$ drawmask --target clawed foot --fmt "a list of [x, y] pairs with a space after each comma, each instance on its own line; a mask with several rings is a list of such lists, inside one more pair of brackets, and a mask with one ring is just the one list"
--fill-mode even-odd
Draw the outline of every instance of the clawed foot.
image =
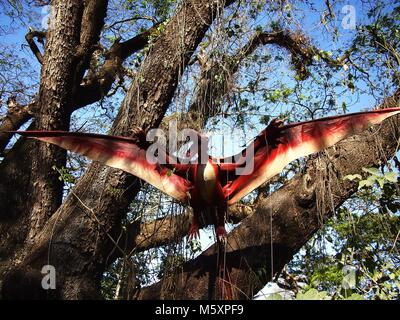
[[190, 240], [194, 240], [200, 238], [199, 229], [198, 225], [196, 223], [192, 223], [192, 224], [189, 231], [188, 235], [188, 239]]
[[227, 242], [226, 241], [227, 233], [224, 227], [225, 226], [219, 226], [215, 228], [215, 232], [217, 237], [218, 242], [223, 243]]

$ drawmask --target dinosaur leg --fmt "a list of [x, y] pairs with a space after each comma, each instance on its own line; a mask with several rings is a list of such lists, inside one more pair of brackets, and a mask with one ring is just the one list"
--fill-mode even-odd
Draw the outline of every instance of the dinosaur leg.
[[197, 208], [193, 208], [193, 216], [191, 224], [188, 235], [189, 240], [196, 239], [200, 237], [199, 230], [199, 211]]
[[216, 208], [216, 221], [214, 226], [217, 239], [220, 242], [225, 242], [227, 233], [225, 227], [225, 221], [227, 209], [226, 205], [221, 205]]
[[227, 208], [226, 206], [218, 206], [217, 209], [217, 218], [215, 226], [215, 230], [217, 239], [218, 253], [218, 285], [221, 294], [221, 298], [225, 300], [233, 300], [233, 294], [231, 284], [230, 274], [226, 262], [226, 247], [227, 243], [226, 238], [225, 220], [226, 216]]
[[218, 249], [218, 285], [221, 299], [226, 300], [233, 300], [233, 293], [231, 283], [230, 273], [227, 267], [226, 263], [226, 259], [225, 248], [226, 242], [217, 241]]

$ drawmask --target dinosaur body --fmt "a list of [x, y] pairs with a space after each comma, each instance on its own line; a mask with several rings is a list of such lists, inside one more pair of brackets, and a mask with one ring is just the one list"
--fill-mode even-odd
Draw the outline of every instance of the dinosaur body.
[[[351, 135], [359, 133], [371, 126], [378, 123], [391, 116], [400, 113], [400, 108], [389, 108], [372, 111], [328, 117], [309, 121], [284, 125], [280, 120], [273, 120], [254, 140], [249, 146], [233, 158], [213, 158], [209, 156], [203, 161], [196, 161], [184, 164], [171, 160], [172, 158], [165, 149], [166, 163], [149, 162], [146, 156], [146, 150], [149, 146], [143, 131], [139, 129], [134, 132], [132, 138], [85, 133], [78, 133], [58, 131], [20, 131], [14, 132], [25, 136], [34, 138], [57, 145], [63, 148], [80, 154], [107, 165], [124, 170], [144, 180], [170, 196], [185, 204], [192, 206], [194, 210], [193, 224], [189, 234], [193, 236], [197, 236], [200, 214], [204, 212], [215, 226], [217, 235], [221, 236], [225, 235], [224, 222], [227, 207], [233, 204], [271, 178], [282, 171], [287, 164], [296, 159], [324, 149]], [[204, 135], [198, 133], [198, 149], [207, 148], [208, 140]], [[253, 165], [250, 171], [244, 172], [239, 171], [250, 158]]]

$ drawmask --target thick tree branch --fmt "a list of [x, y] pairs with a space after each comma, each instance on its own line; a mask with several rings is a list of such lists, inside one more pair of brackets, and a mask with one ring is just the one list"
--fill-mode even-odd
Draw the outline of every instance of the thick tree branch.
[[[117, 42], [110, 48], [106, 54], [106, 60], [100, 69], [95, 74], [91, 73], [83, 80], [83, 84], [80, 85], [77, 90], [75, 101], [72, 105], [72, 112], [98, 101], [108, 94], [121, 69], [123, 60], [129, 56], [143, 49], [148, 42], [150, 35], [156, 30], [157, 26], [154, 26], [139, 35], [122, 43]], [[17, 130], [24, 124], [34, 117], [34, 109], [35, 103], [31, 102], [26, 106], [19, 106], [8, 113], [0, 125], [0, 151], [1, 153], [11, 138], [10, 134], [1, 133], [1, 131], [13, 131]]]
[[146, 16], [140, 15], [141, 16], [136, 16], [121, 20], [116, 21], [109, 25], [105, 26], [105, 29], [110, 29], [114, 27], [119, 24], [123, 24], [123, 23], [135, 21], [142, 20], [147, 20], [152, 22], [155, 24], [159, 23], [158, 22], [155, 18], [150, 16]]
[[[165, 217], [149, 222], [144, 223], [138, 222], [134, 223], [128, 227], [127, 234], [120, 243], [120, 247], [126, 248], [126, 253], [131, 251], [138, 252], [144, 251], [156, 247], [168, 244], [184, 237], [188, 235], [192, 219], [192, 212], [188, 209], [182, 214], [170, 217]], [[238, 223], [253, 213], [253, 209], [256, 204], [251, 205], [237, 204], [230, 207], [228, 211], [227, 221], [233, 223]], [[200, 223], [199, 228], [205, 228], [213, 223], [201, 220]]]
[[31, 31], [26, 34], [25, 38], [28, 43], [30, 48], [32, 52], [35, 56], [40, 64], [44, 63], [43, 62], [43, 55], [40, 51], [33, 38], [37, 38], [40, 43], [44, 44], [44, 40], [46, 36], [46, 32], [36, 31]]
[[89, 65], [90, 60], [99, 43], [101, 32], [104, 26], [104, 22], [107, 12], [108, 0], [89, 0], [85, 2], [85, 6], [82, 15], [80, 39], [80, 45], [78, 46], [75, 54], [78, 61], [76, 69], [76, 74], [75, 85], [78, 87], [82, 80], [83, 76]]
[[105, 54], [105, 60], [101, 68], [96, 72], [89, 72], [88, 76], [83, 79], [83, 83], [78, 88], [75, 100], [74, 107], [76, 109], [86, 106], [102, 99], [111, 89], [117, 77], [121, 72], [122, 64], [124, 60], [133, 54], [143, 49], [148, 42], [150, 36], [156, 31], [158, 24], [134, 37], [126, 41], [121, 43], [117, 40]]
[[[400, 117], [389, 119], [360, 135], [346, 139], [308, 162], [306, 172], [297, 175], [287, 184], [266, 198], [260, 201], [253, 214], [246, 219], [228, 236], [226, 262], [237, 298], [251, 299], [255, 293], [290, 261], [292, 257], [323, 224], [343, 202], [347, 200], [357, 189], [356, 184], [342, 178], [348, 174], [360, 173], [362, 167], [369, 167], [383, 163], [394, 154], [398, 146]], [[216, 247], [212, 246], [196, 259], [185, 264], [182, 272], [171, 278], [167, 278], [156, 284], [144, 289], [140, 299], [179, 298], [202, 299], [215, 298], [214, 293], [210, 293], [209, 284], [215, 282], [217, 259]], [[163, 291], [163, 284], [175, 283], [173, 292]], [[399, 91], [389, 104], [399, 103]], [[329, 190], [329, 195], [324, 194], [322, 190]]]
[[11, 139], [12, 135], [4, 132], [5, 131], [13, 131], [18, 129], [18, 128], [32, 117], [36, 103], [35, 101], [30, 102], [29, 104], [24, 106], [17, 103], [14, 97], [10, 97], [7, 102], [8, 108], [7, 113], [4, 118], [0, 124], [0, 154], [3, 152], [6, 146]]
[[[308, 67], [312, 64], [314, 55], [320, 55], [320, 50], [312, 45], [302, 33], [289, 30], [280, 30], [268, 32], [258, 32], [253, 35], [246, 45], [241, 48], [234, 54], [230, 56], [206, 56], [204, 51], [200, 51], [197, 60], [200, 64], [201, 68], [196, 95], [190, 106], [188, 115], [185, 115], [183, 120], [191, 124], [197, 124], [197, 127], [202, 128], [210, 117], [213, 117], [221, 112], [221, 106], [230, 92], [231, 92], [233, 79], [239, 68], [242, 61], [249, 56], [258, 48], [263, 45], [271, 44], [276, 45], [287, 50], [290, 54], [292, 63], [295, 68], [298, 75], [301, 79], [307, 78], [309, 74]], [[339, 58], [334, 59], [326, 55], [321, 55], [321, 59], [327, 63], [330, 67], [341, 67], [350, 54], [351, 50]]]
[[255, 35], [249, 45], [245, 50], [250, 50], [250, 52], [254, 51], [254, 46], [258, 46], [261, 44], [275, 44], [290, 51], [292, 64], [296, 69], [297, 75], [302, 79], [306, 79], [309, 74], [307, 67], [311, 66], [313, 62], [313, 57], [316, 56], [320, 57], [325, 63], [332, 67], [342, 67], [354, 49], [352, 48], [345, 52], [343, 56], [334, 58], [326, 54], [321, 54], [322, 51], [310, 43], [309, 39], [302, 33], [298, 31], [294, 32], [290, 30], [277, 30], [279, 31], [268, 33], [259, 33]]

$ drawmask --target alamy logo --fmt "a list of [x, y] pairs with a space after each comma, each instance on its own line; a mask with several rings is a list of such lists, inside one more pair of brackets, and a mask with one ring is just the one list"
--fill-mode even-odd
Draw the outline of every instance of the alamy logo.
[[[154, 164], [206, 164], [209, 158], [209, 135], [203, 132], [198, 132], [192, 129], [183, 129], [178, 132], [176, 121], [170, 121], [168, 135], [161, 129], [153, 129], [148, 132], [146, 136], [146, 140], [152, 143], [146, 151], [146, 159], [149, 163]], [[235, 173], [238, 175], [248, 175], [252, 173], [254, 168], [254, 145], [250, 144], [244, 153], [239, 153], [233, 156], [223, 158], [224, 163], [236, 163]], [[224, 141], [232, 141], [233, 144], [238, 145], [237, 141], [240, 140], [241, 132], [235, 130], [227, 134], [225, 133], [213, 135], [220, 143], [214, 146], [217, 150], [222, 150]], [[212, 158], [217, 164], [220, 158]]]
[[347, 265], [342, 268], [343, 275], [342, 284], [341, 283], [342, 288], [347, 290], [352, 289], [354, 289], [356, 286], [356, 269], [355, 267], [350, 265]]
[[48, 5], [43, 7], [42, 6], [41, 13], [44, 17], [41, 19], [41, 23], [42, 29], [49, 30], [49, 29], [53, 29], [55, 17], [53, 7], [54, 6]]
[[345, 15], [342, 20], [341, 26], [342, 24], [343, 29], [350, 30], [355, 30], [356, 28], [356, 10], [354, 6], [352, 5], [346, 5], [342, 7], [341, 13]]
[[41, 284], [43, 289], [45, 290], [54, 289], [52, 290], [56, 289], [56, 271], [54, 266], [50, 265], [46, 265], [42, 268], [41, 272], [44, 276], [42, 279]]

